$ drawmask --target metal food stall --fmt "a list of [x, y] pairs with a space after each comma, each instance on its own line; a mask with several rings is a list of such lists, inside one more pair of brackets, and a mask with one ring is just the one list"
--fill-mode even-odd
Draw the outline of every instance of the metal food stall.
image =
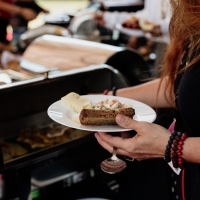
[[[20, 63], [20, 68], [32, 74], [30, 78], [17, 81], [15, 80], [8, 84], [0, 85], [0, 107], [1, 113], [0, 117], [1, 143], [0, 169], [2, 185], [1, 184], [2, 195], [2, 199], [13, 199], [17, 198], [21, 200], [34, 199], [55, 199], [55, 195], [62, 190], [68, 191], [68, 200], [72, 186], [87, 180], [93, 180], [96, 175], [96, 170], [103, 158], [108, 157], [108, 153], [97, 144], [92, 132], [82, 131], [69, 128], [54, 123], [47, 115], [47, 110], [50, 105], [68, 93], [73, 91], [82, 95], [90, 93], [101, 93], [106, 89], [110, 89], [114, 86], [121, 87], [127, 87], [128, 83], [124, 75], [111, 66], [104, 64], [108, 58], [114, 54], [124, 49], [103, 44], [56, 36], [45, 35], [36, 39], [31, 43], [23, 54]], [[113, 191], [112, 186], [117, 185], [112, 177], [112, 180], [107, 180], [99, 186], [108, 191], [107, 196], [109, 198]], [[78, 194], [75, 191], [72, 195]], [[96, 184], [101, 184], [98, 180]], [[53, 192], [51, 187], [54, 187]]]

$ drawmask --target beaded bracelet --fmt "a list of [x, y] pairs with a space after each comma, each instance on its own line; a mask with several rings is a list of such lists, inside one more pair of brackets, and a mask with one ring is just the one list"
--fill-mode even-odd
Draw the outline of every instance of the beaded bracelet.
[[112, 92], [113, 96], [116, 96], [116, 92], [118, 88], [114, 86], [112, 89]]
[[175, 138], [173, 142], [172, 155], [172, 161], [174, 168], [178, 168], [179, 167], [180, 169], [184, 169], [184, 161], [182, 157], [182, 151], [184, 142], [187, 137], [187, 134], [185, 133], [180, 133], [179, 131], [177, 138]]
[[178, 154], [177, 153], [179, 141], [181, 137], [182, 133], [181, 132], [177, 132], [177, 135], [174, 139], [173, 143], [173, 147], [171, 149], [172, 153], [171, 155], [172, 159], [171, 157], [172, 160], [172, 163], [174, 168], [178, 168]]
[[[114, 86], [112, 89], [112, 95], [115, 96], [116, 96], [116, 92], [118, 88]], [[105, 90], [104, 90], [103, 94], [106, 95], [108, 95], [109, 90], [107, 89]]]
[[169, 139], [168, 143], [166, 147], [165, 156], [165, 160], [167, 163], [171, 161], [172, 160], [173, 167], [176, 168], [184, 169], [184, 161], [182, 157], [182, 151], [185, 139], [187, 138], [187, 134], [186, 133], [176, 132], [178, 131], [173, 131]]
[[171, 152], [171, 148], [173, 141], [175, 138], [177, 134], [177, 132], [176, 131], [172, 132], [172, 133], [168, 141], [168, 143], [166, 147], [165, 156], [165, 158], [164, 158], [167, 163], [171, 161], [171, 155], [170, 157]]
[[187, 138], [187, 134], [185, 133], [183, 133], [178, 143], [177, 149], [178, 148], [177, 152], [178, 160], [178, 166], [179, 168], [184, 169], [184, 161], [182, 157], [182, 151], [185, 139]]

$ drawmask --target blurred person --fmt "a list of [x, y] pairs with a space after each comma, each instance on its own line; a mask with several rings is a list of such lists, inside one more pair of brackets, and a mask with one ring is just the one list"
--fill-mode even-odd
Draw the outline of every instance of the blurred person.
[[[16, 5], [22, 8], [30, 9], [36, 13], [38, 15], [40, 13], [44, 13], [46, 14], [50, 12], [48, 10], [43, 8], [36, 3], [35, 0], [15, 0], [15, 5]], [[28, 20], [21, 15], [19, 14], [14, 14], [12, 18], [11, 23], [13, 27], [23, 27], [27, 29], [28, 29], [28, 22], [31, 20]]]
[[38, 14], [31, 9], [23, 8], [22, 8], [19, 6], [15, 5], [13, 0], [0, 0], [0, 27], [1, 25], [0, 41], [1, 43], [5, 43], [5, 44], [9, 43], [9, 42], [6, 37], [7, 35], [7, 28], [10, 23], [10, 18], [11, 20], [12, 15], [17, 14], [18, 14], [22, 16], [27, 20], [31, 20], [35, 18], [37, 15]]
[[[120, 24], [126, 28], [136, 29], [137, 30], [139, 28], [145, 32], [147, 32], [151, 33], [154, 37], [168, 34], [168, 30], [169, 24], [171, 17], [171, 13], [169, 4], [168, 0], [145, 0], [144, 3], [144, 9], [134, 12], [128, 13], [130, 12], [111, 12], [103, 11], [105, 12], [100, 11], [96, 12], [94, 18], [96, 22], [100, 25], [113, 30], [115, 29], [116, 24]], [[141, 46], [146, 46], [150, 48], [150, 49], [154, 47], [154, 43], [150, 40], [144, 37], [137, 37], [133, 36], [128, 38], [127, 46], [132, 48], [137, 49]]]
[[[15, 0], [0, 0], [0, 27], [1, 25], [0, 39], [1, 47], [6, 47], [10, 42], [7, 37], [7, 28], [10, 23], [13, 16], [19, 16], [25, 20], [27, 22], [36, 18], [38, 14], [37, 10], [34, 9], [30, 7], [24, 7], [18, 3], [21, 1], [26, 2], [24, 3], [35, 2], [32, 0], [18, 0], [18, 2]], [[40, 9], [43, 10], [44, 12], [48, 12], [46, 10]]]
[[94, 18], [98, 24], [99, 24], [108, 28], [109, 29], [115, 29], [116, 24], [130, 23], [130, 24], [134, 29], [134, 25], [138, 27], [138, 22], [140, 19], [148, 22], [155, 26], [149, 31], [153, 34], [156, 35], [167, 34], [168, 30], [169, 22], [171, 18], [171, 14], [169, 5], [168, 0], [145, 0], [144, 5], [144, 9], [138, 11], [133, 13], [125, 12], [117, 12], [97, 11], [95, 14]]
[[[95, 134], [96, 139], [102, 147], [112, 153], [113, 146], [117, 148], [116, 154], [127, 156], [143, 162], [150, 160], [162, 159], [167, 164], [171, 163], [169, 169], [173, 172], [170, 167], [178, 174], [174, 174], [176, 181], [170, 188], [177, 191], [175, 199], [186, 200], [196, 200], [200, 199], [200, 134], [200, 116], [199, 114], [200, 108], [199, 104], [200, 100], [199, 89], [200, 91], [200, 82], [199, 78], [200, 74], [200, 42], [199, 37], [200, 31], [200, 20], [199, 16], [200, 10], [200, 1], [192, 0], [170, 0], [172, 7], [172, 17], [169, 27], [170, 41], [163, 62], [161, 77], [137, 86], [115, 90], [116, 95], [137, 100], [142, 102], [152, 107], [157, 108], [167, 107], [175, 110], [174, 120], [169, 129], [154, 123], [140, 122], [121, 115], [116, 115], [116, 121], [118, 125], [127, 129], [131, 129], [135, 131], [135, 135], [131, 138], [128, 132], [121, 133], [121, 137], [113, 137], [106, 133], [100, 132]], [[112, 90], [107, 94], [112, 96]], [[143, 188], [140, 195], [144, 195]], [[134, 188], [132, 191], [134, 195]]]
[[[21, 41], [20, 43], [20, 38], [21, 34], [22, 34], [29, 29], [28, 25], [30, 20], [28, 20], [21, 15], [19, 14], [14, 14], [11, 19], [10, 22], [13, 29], [13, 36], [12, 45], [15, 46], [16, 49], [21, 50], [23, 51], [26, 46]], [[49, 11], [43, 8], [36, 3], [35, 0], [15, 0], [15, 5], [16, 5], [22, 8], [29, 9], [30, 9], [36, 13], [36, 17], [41, 13], [49, 13]]]

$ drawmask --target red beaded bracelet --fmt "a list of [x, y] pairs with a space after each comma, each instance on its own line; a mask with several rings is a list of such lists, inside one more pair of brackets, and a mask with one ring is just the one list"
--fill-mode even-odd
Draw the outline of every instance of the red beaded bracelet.
[[186, 133], [182, 133], [178, 132], [178, 134], [175, 138], [173, 142], [172, 152], [171, 157], [172, 155], [172, 161], [174, 168], [178, 168], [178, 167], [182, 169], [184, 168], [184, 161], [182, 157], [182, 151], [184, 143], [184, 141], [187, 137], [187, 134]]
[[173, 143], [173, 147], [171, 148], [172, 154], [171, 153], [172, 159], [171, 158], [172, 162], [174, 168], [178, 168], [178, 154], [177, 156], [178, 145], [180, 137], [180, 132], [179, 135], [177, 135], [174, 139], [172, 145]]
[[187, 134], [185, 133], [183, 133], [178, 143], [178, 147], [176, 148], [178, 148], [177, 152], [178, 160], [178, 164], [179, 168], [183, 169], [184, 167], [184, 161], [182, 157], [182, 151], [185, 139], [187, 138]]
[[106, 95], [108, 94], [109, 90], [105, 89], [107, 90], [104, 90], [103, 94]]
[[[112, 89], [112, 95], [115, 96], [116, 96], [116, 92], [118, 88], [114, 86]], [[108, 95], [109, 90], [107, 89], [105, 90], [104, 90], [103, 94], [106, 95]]]

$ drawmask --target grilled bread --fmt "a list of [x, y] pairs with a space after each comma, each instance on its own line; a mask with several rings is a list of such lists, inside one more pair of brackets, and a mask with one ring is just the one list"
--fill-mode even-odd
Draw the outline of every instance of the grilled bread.
[[81, 124], [86, 125], [116, 125], [115, 116], [116, 118], [117, 114], [122, 114], [131, 118], [133, 118], [134, 114], [135, 114], [135, 110], [133, 108], [129, 107], [130, 108], [125, 108], [117, 110], [100, 110], [88, 109], [84, 109], [80, 112], [79, 119]]

